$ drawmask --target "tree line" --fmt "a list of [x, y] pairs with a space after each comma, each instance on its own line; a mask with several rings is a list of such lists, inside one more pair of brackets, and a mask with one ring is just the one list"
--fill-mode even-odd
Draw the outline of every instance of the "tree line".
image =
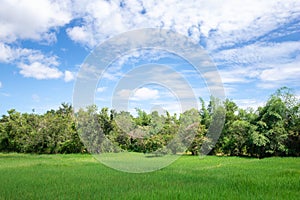
[[211, 128], [210, 126], [217, 112], [222, 118], [224, 126], [216, 143], [212, 143], [210, 154], [217, 155], [247, 156], [252, 157], [283, 156], [300, 156], [300, 102], [289, 88], [283, 87], [270, 96], [264, 106], [259, 107], [255, 110], [251, 108], [247, 109], [240, 108], [232, 100], [226, 99], [220, 107], [217, 99], [212, 97], [206, 106], [202, 98], [200, 110], [190, 109], [179, 115], [175, 114], [171, 115], [167, 110], [163, 116], [156, 111], [149, 113], [137, 108], [137, 117], [125, 111], [119, 112], [105, 108], [99, 109], [95, 106], [90, 106], [86, 109], [82, 109], [74, 113], [73, 108], [70, 104], [64, 103], [56, 110], [50, 110], [43, 114], [29, 113], [20, 113], [13, 108], [0, 118], [0, 152], [42, 153], [49, 154], [63, 153], [106, 152], [127, 151], [147, 153], [168, 151], [173, 154], [184, 152], [194, 155], [200, 154], [204, 145], [209, 145]]

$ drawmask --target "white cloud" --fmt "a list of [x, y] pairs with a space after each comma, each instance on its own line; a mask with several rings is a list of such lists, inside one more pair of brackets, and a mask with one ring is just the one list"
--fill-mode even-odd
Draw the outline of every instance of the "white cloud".
[[107, 79], [111, 81], [115, 81], [116, 80], [124, 75], [122, 72], [113, 72], [105, 71], [102, 76], [101, 78], [103, 79]]
[[282, 87], [282, 83], [278, 82], [260, 82], [256, 84], [257, 87], [261, 89], [279, 89], [277, 88]]
[[[227, 65], [228, 68], [219, 70], [223, 83], [230, 84], [245, 83], [258, 80], [266, 87], [275, 85], [275, 82], [283, 82], [299, 79], [299, 62], [294, 60], [293, 55], [300, 51], [300, 42], [268, 43], [268, 39], [282, 35], [287, 35], [300, 29], [297, 23], [292, 30], [277, 31], [288, 23], [300, 18], [300, 2], [296, 0], [270, 0], [266, 1], [254, 0], [247, 0], [243, 1], [229, 0], [222, 2], [218, 0], [184, 0], [146, 1], [132, 0], [123, 2], [123, 7], [120, 7], [120, 1], [86, 0], [65, 1], [49, 0], [35, 0], [29, 3], [25, 0], [3, 0], [0, 5], [0, 62], [16, 64], [20, 69], [20, 73], [24, 76], [39, 79], [53, 79], [62, 78], [67, 82], [74, 79], [74, 74], [70, 71], [59, 70], [59, 59], [55, 56], [45, 54], [41, 51], [11, 46], [18, 44], [16, 41], [25, 39], [36, 40], [40, 42], [55, 42], [58, 28], [64, 26], [74, 19], [79, 19], [74, 25], [70, 25], [66, 31], [69, 37], [74, 41], [89, 47], [93, 47], [107, 39], [127, 30], [149, 27], [157, 27], [171, 29], [199, 41], [203, 39], [207, 50], [211, 53], [218, 65]], [[168, 74], [159, 71], [154, 73], [157, 80], [162, 80], [178, 89], [184, 95], [184, 90], [180, 88], [178, 77], [175, 73]], [[121, 72], [109, 71], [102, 77], [113, 81], [123, 75]], [[238, 48], [234, 45], [243, 44]]]
[[0, 88], [2, 88], [2, 82], [0, 80]]
[[75, 41], [91, 47], [95, 46], [101, 41], [111, 36], [126, 30], [124, 22], [124, 16], [121, 15], [119, 4], [111, 2], [105, 1], [85, 1], [84, 3], [81, 1], [74, 1], [73, 4], [74, 11], [77, 15], [77, 17], [81, 17], [83, 19], [84, 23], [81, 25], [73, 27], [67, 29], [67, 33], [71, 39]]
[[[265, 1], [247, 1], [239, 2], [234, 0], [232, 1], [226, 1], [226, 5], [221, 5], [216, 10], [221, 13], [216, 17], [212, 17], [213, 20], [217, 18], [218, 23], [210, 34], [210, 39], [207, 44], [209, 49], [217, 49], [221, 47], [232, 47], [234, 44], [239, 43], [248, 42], [252, 40], [256, 40], [265, 35], [272, 36], [272, 31], [278, 29], [284, 24], [298, 19], [300, 7], [299, 1], [294, 1], [294, 0], [282, 2], [277, 0]], [[212, 10], [211, 14], [215, 14], [215, 10]], [[218, 10], [223, 8], [223, 11]]]
[[107, 88], [108, 87], [98, 87], [97, 90], [97, 92], [102, 93], [100, 92], [104, 92]]
[[300, 70], [299, 65], [300, 67], [300, 57], [289, 63], [280, 64], [276, 65], [271, 65], [266, 69], [262, 70], [260, 74], [259, 75], [260, 82], [258, 82], [256, 86], [259, 88], [264, 89], [274, 89], [284, 86], [282, 85], [296, 86], [296, 87], [300, 85], [299, 81], [300, 77]]
[[208, 1], [204, 0], [189, 0], [185, 1], [177, 0], [170, 0], [160, 1], [156, 0], [150, 1], [139, 1], [137, 0], [123, 1], [123, 6], [120, 8], [120, 1], [93, 1], [87, 0], [83, 3], [80, 1], [75, 1], [73, 6], [78, 17], [82, 17], [83, 21], [80, 25], [69, 28], [67, 32], [71, 39], [91, 47], [96, 45], [106, 39], [122, 32], [134, 29], [149, 27], [154, 27], [170, 29], [199, 41], [201, 36], [208, 38], [207, 43], [209, 49], [214, 49], [233, 44], [237, 42], [248, 41], [266, 34], [277, 28], [283, 24], [299, 17], [300, 3], [296, 0], [288, 0], [283, 2], [279, 0], [262, 1], [258, 0], [249, 0], [243, 1], [229, 0], [222, 2], [215, 0]]
[[269, 63], [274, 63], [278, 64], [281, 63], [285, 63], [289, 61], [294, 59], [294, 54], [300, 50], [300, 41], [289, 41], [287, 42], [276, 43], [270, 42], [258, 42], [249, 44], [242, 47], [228, 49], [220, 51], [212, 55], [213, 59], [218, 64], [224, 64], [232, 66], [232, 65], [237, 66], [246, 66], [250, 65], [256, 68], [263, 68]]
[[[6, 0], [1, 1], [0, 14], [0, 62], [13, 64], [20, 68], [20, 74], [26, 77], [30, 77], [38, 79], [55, 79], [63, 77], [63, 73], [57, 68], [59, 64], [56, 56], [50, 55], [46, 55], [38, 50], [30, 49], [19, 47], [15, 47], [16, 41], [25, 39], [36, 40], [42, 43], [49, 43], [56, 42], [56, 34], [57, 28], [66, 25], [72, 18], [71, 1], [41, 0], [34, 0], [30, 2], [23, 0]], [[72, 79], [72, 75], [69, 71], [65, 71], [65, 81], [69, 81]]]
[[155, 89], [150, 89], [145, 87], [141, 87], [133, 91], [128, 89], [123, 89], [118, 91], [117, 93], [118, 97], [122, 99], [126, 99], [135, 101], [146, 100], [154, 100], [159, 98], [159, 91]]
[[0, 62], [6, 62], [4, 63], [11, 61], [13, 58], [13, 53], [11, 49], [8, 45], [5, 44], [0, 42]]
[[93, 38], [90, 34], [86, 28], [87, 27], [77, 27], [79, 26], [67, 29], [67, 33], [71, 39], [77, 42], [82, 43], [87, 43], [92, 46], [92, 45], [96, 45], [94, 41], [93, 42]]
[[279, 64], [275, 66], [271, 66], [271, 68], [263, 70], [261, 74], [260, 75], [260, 79], [264, 81], [270, 81], [274, 82], [279, 81], [288, 81], [295, 80], [299, 81], [300, 77], [300, 67], [299, 69], [300, 63], [300, 57], [299, 55], [299, 59], [294, 61], [294, 62], [283, 64]]
[[248, 82], [248, 80], [246, 78], [247, 75], [248, 77], [247, 70], [240, 68], [242, 69], [239, 69], [235, 68], [237, 69], [232, 69], [228, 70], [228, 69], [221, 70], [208, 72], [204, 73], [203, 77], [205, 78], [208, 83], [213, 84], [219, 84], [233, 83], [244, 82]]
[[26, 57], [31, 56], [31, 57], [37, 54], [38, 54], [39, 51], [30, 49], [24, 49], [16, 47], [15, 48], [8, 45], [4, 43], [0, 42], [0, 62], [7, 63], [11, 63], [19, 59], [23, 59]]
[[212, 55], [217, 64], [223, 67], [219, 71], [224, 84], [229, 84], [234, 85], [248, 83], [255, 83], [255, 86], [261, 89], [275, 89], [284, 85], [291, 86], [299, 86], [300, 72], [299, 68], [300, 62], [300, 58], [299, 56], [295, 58], [295, 55], [298, 55], [300, 51], [300, 42], [296, 41], [287, 41], [278, 43], [266, 42], [258, 42], [233, 49], [227, 49], [216, 53]]
[[74, 80], [75, 77], [73, 72], [66, 70], [64, 73], [64, 80], [65, 82], [69, 82], [73, 80]]
[[[166, 52], [162, 52], [155, 50], [133, 50], [114, 61], [112, 65], [111, 65], [106, 69], [102, 75], [101, 79], [106, 79], [112, 81], [118, 80], [119, 79], [124, 76], [128, 76], [129, 75], [124, 73], [124, 68], [126, 72], [126, 67], [130, 66], [134, 66], [138, 67], [141, 63], [157, 63], [158, 59], [169, 58], [175, 57], [175, 56], [171, 54]], [[109, 53], [109, 48], [108, 51]]]
[[0, 14], [0, 41], [8, 42], [9, 43], [19, 39], [30, 39], [42, 41], [43, 40], [50, 42], [57, 39], [53, 33], [56, 27], [64, 26], [65, 24], [69, 23], [72, 18], [71, 7], [70, 1], [42, 0], [33, 0], [29, 2], [25, 0], [5, 0], [1, 1]]
[[36, 50], [26, 49], [18, 49], [14, 50], [17, 51], [21, 52], [18, 58], [15, 58], [15, 62], [18, 67], [19, 69], [20, 67], [20, 74], [24, 76], [24, 77], [28, 77], [35, 78], [39, 80], [46, 79], [57, 79], [63, 77], [63, 72], [62, 72], [56, 67], [60, 64], [59, 63], [56, 56], [47, 56], [45, 55], [41, 52]]
[[159, 91], [154, 89], [151, 89], [144, 87], [140, 88], [137, 88], [139, 89], [135, 90], [133, 95], [131, 99], [134, 100], [138, 101], [141, 100], [148, 100], [155, 99], [159, 98]]
[[52, 55], [45, 55], [40, 51], [31, 49], [14, 47], [4, 44], [0, 42], [0, 62], [16, 64], [15, 65], [20, 69], [19, 73], [25, 77], [35, 78], [39, 80], [44, 79], [56, 79], [64, 77], [64, 80], [67, 82], [73, 80], [74, 76], [72, 72], [68, 71], [64, 73], [57, 68], [60, 64], [57, 57]]
[[19, 66], [20, 70], [20, 74], [21, 74], [25, 77], [29, 77], [39, 79], [37, 80], [46, 79], [55, 79], [59, 78], [63, 76], [63, 73], [60, 71], [55, 67], [50, 67], [42, 63], [38, 62], [32, 62], [34, 63], [27, 64], [21, 63]]
[[[290, 24], [288, 29], [282, 27], [300, 18], [300, 2], [296, 0], [288, 0], [283, 2], [279, 0], [262, 1], [258, 0], [248, 0], [244, 1], [228, 0], [225, 2], [214, 0], [209, 1], [203, 0], [194, 1], [194, 0], [183, 1], [177, 0], [155, 1], [140, 1], [136, 0], [124, 1], [122, 8], [119, 1], [95, 1], [85, 0], [83, 4], [79, 1], [75, 1], [74, 5], [76, 16], [82, 18], [81, 23], [73, 27], [68, 28], [67, 33], [71, 39], [84, 45], [89, 47], [93, 47], [106, 39], [128, 30], [149, 27], [154, 27], [170, 29], [187, 36], [197, 41], [204, 42], [207, 50], [210, 52], [215, 62], [220, 66], [229, 66], [219, 71], [224, 84], [235, 84], [252, 82], [257, 81], [276, 81], [275, 78], [279, 72], [285, 73], [279, 78], [283, 81], [288, 81], [297, 78], [298, 71], [294, 61], [293, 55], [300, 50], [300, 46], [299, 42], [286, 42], [270, 43], [269, 40], [290, 34], [299, 31], [298, 24], [294, 25]], [[114, 80], [121, 75], [109, 72], [103, 76], [110, 80]], [[227, 87], [227, 91], [233, 91], [232, 87]], [[170, 83], [175, 79], [168, 79]], [[278, 67], [280, 63], [283, 67]]]

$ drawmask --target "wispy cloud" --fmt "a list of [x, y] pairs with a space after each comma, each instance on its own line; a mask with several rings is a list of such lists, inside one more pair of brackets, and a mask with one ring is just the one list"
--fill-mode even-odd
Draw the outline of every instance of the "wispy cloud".
[[263, 70], [259, 77], [260, 77], [261, 80], [271, 82], [282, 81], [280, 82], [291, 81], [299, 81], [300, 77], [300, 67], [299, 69], [300, 63], [300, 56], [298, 56], [298, 58], [291, 62], [281, 64], [271, 65], [270, 66], [268, 69]]
[[289, 83], [296, 83], [300, 77], [299, 64], [300, 64], [299, 59], [300, 46], [300, 42], [296, 41], [287, 41], [289, 42], [268, 43], [262, 42], [264, 43], [259, 42], [239, 48], [231, 49], [222, 51], [214, 55], [215, 59], [219, 65], [224, 67], [218, 72], [220, 72], [223, 82], [231, 84], [253, 82], [260, 88], [274, 88]]
[[224, 50], [219, 51], [211, 55], [215, 62], [220, 65], [235, 66], [250, 66], [258, 68], [262, 68], [266, 67], [266, 64], [273, 63], [284, 63], [289, 62], [294, 59], [296, 53], [300, 51], [300, 42], [296, 41], [274, 42], [258, 42], [260, 41], [245, 45], [241, 47], [236, 47]]

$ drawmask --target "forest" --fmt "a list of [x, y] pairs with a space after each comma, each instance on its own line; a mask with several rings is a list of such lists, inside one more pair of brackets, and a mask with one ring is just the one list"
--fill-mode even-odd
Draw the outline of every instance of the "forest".
[[[184, 132], [182, 140], [189, 140], [187, 149], [184, 149], [185, 153], [193, 155], [198, 155], [202, 146], [208, 139], [209, 127], [215, 112], [224, 113], [224, 126], [218, 140], [209, 153], [214, 155], [242, 156], [263, 158], [273, 156], [300, 156], [300, 102], [290, 88], [282, 87], [272, 94], [264, 105], [255, 110], [251, 108], [245, 109], [239, 108], [233, 100], [226, 99], [221, 106], [216, 106], [218, 100], [212, 97], [207, 105], [200, 97], [201, 106], [200, 110], [192, 109], [179, 115], [166, 112], [163, 116], [156, 111], [148, 113], [137, 108], [137, 116], [133, 116], [128, 112], [119, 112], [105, 108], [98, 109], [97, 106], [90, 106], [86, 109], [74, 112], [72, 105], [63, 102], [57, 110], [50, 110], [43, 114], [29, 113], [20, 113], [13, 108], [0, 118], [0, 152], [13, 152], [47, 154], [100, 152], [117, 151], [126, 151], [146, 153], [156, 151], [166, 146], [174, 154], [183, 151], [174, 141], [176, 133], [180, 131], [181, 126], [193, 117], [193, 121]], [[114, 144], [105, 148], [104, 137]], [[192, 130], [194, 137], [190, 139], [187, 130]], [[120, 147], [115, 150], [113, 145]]]

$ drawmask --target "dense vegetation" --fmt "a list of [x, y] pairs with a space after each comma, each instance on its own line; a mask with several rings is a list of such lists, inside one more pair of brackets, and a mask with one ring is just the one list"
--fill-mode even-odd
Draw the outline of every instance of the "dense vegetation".
[[[212, 98], [207, 106], [201, 98], [202, 106], [200, 110], [190, 109], [179, 116], [171, 115], [166, 111], [166, 115], [159, 115], [157, 111], [149, 114], [141, 110], [137, 110], [138, 115], [134, 118], [129, 112], [117, 112], [103, 107], [99, 112], [96, 106], [91, 106], [86, 110], [81, 110], [74, 115], [72, 105], [63, 103], [58, 110], [50, 110], [44, 114], [26, 113], [20, 113], [13, 109], [8, 111], [8, 115], [3, 115], [0, 119], [0, 152], [48, 153], [77, 153], [86, 151], [82, 142], [93, 142], [99, 140], [92, 132], [99, 129], [104, 136], [124, 150], [147, 153], [155, 151], [167, 145], [172, 140], [182, 124], [189, 120], [189, 116], [196, 116], [196, 126], [188, 127], [194, 131], [195, 135], [187, 151], [194, 155], [198, 154], [203, 142], [209, 139], [207, 134], [213, 115], [217, 112], [223, 112], [225, 117], [225, 124], [219, 139], [210, 153], [215, 154], [262, 157], [273, 156], [300, 156], [300, 102], [288, 88], [281, 88], [270, 97], [264, 106], [256, 110], [239, 108], [234, 102], [228, 99], [224, 103], [224, 107], [216, 106], [217, 99]], [[181, 151], [180, 147], [174, 142], [168, 145], [173, 154]], [[80, 126], [85, 123], [89, 123], [89, 130], [84, 129], [84, 135]], [[87, 149], [92, 152], [99, 149]], [[83, 118], [87, 121], [77, 121]], [[91, 136], [95, 138], [90, 140]]]
[[0, 188], [0, 199], [98, 199], [259, 199], [263, 200], [270, 199], [299, 199], [300, 193], [300, 158], [270, 158], [262, 159], [234, 157], [226, 157], [208, 156], [203, 159], [191, 156], [182, 156], [172, 164], [166, 168], [150, 173], [143, 173], [139, 174], [127, 173], [111, 169], [100, 164], [90, 155], [86, 154], [48, 155], [14, 154], [16, 153], [4, 154], [0, 154], [0, 179], [3, 183]]

